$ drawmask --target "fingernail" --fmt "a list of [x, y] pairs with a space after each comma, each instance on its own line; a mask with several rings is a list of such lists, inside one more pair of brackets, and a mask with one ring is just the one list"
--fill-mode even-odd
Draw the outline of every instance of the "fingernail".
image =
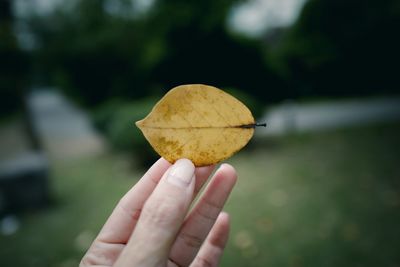
[[191, 182], [194, 177], [194, 174], [195, 168], [193, 164], [190, 160], [186, 159], [181, 159], [177, 161], [176, 161], [169, 172], [167, 180], [169, 183], [182, 187], [187, 187]]

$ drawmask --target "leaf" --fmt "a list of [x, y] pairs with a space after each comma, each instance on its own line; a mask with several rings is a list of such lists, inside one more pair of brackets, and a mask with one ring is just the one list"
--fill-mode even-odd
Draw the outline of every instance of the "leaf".
[[197, 166], [202, 166], [214, 164], [228, 158], [247, 144], [254, 132], [255, 121], [249, 109], [237, 99], [221, 90], [214, 87], [200, 84], [182, 85], [172, 89], [155, 105], [149, 115], [136, 123], [156, 152], [167, 160], [172, 163], [181, 158], [188, 158]]

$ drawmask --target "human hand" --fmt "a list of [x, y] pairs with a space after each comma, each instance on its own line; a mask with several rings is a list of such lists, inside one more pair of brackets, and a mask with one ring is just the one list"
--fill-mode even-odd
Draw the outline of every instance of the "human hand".
[[119, 202], [80, 263], [80, 267], [95, 266], [113, 266], [118, 267], [133, 266], [154, 267], [165, 266], [169, 267], [186, 266], [217, 266], [228, 238], [229, 230], [229, 217], [227, 213], [221, 211], [237, 179], [236, 173], [233, 167], [223, 163], [210, 180], [203, 195], [189, 213], [190, 205], [213, 170], [214, 166], [195, 168], [190, 160], [184, 159], [178, 160], [173, 166], [162, 158], [157, 161], [137, 183]]

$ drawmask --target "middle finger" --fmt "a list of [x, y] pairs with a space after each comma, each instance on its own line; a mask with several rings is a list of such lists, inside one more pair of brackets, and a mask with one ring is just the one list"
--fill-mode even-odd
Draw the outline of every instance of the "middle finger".
[[198, 203], [191, 212], [183, 225], [173, 246], [170, 255], [170, 260], [179, 265], [180, 266], [189, 266], [195, 257], [200, 247], [214, 224], [216, 219], [220, 213], [237, 179], [236, 173], [233, 167], [227, 164], [223, 164], [214, 175]]

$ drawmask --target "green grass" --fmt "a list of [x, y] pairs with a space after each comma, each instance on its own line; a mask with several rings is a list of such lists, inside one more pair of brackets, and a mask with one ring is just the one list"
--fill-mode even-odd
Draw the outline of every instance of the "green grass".
[[[400, 125], [385, 125], [373, 127], [286, 137], [257, 141], [228, 161], [236, 167], [239, 174], [238, 183], [227, 204], [226, 210], [231, 214], [232, 224], [231, 237], [221, 266], [384, 266], [391, 267], [400, 266], [399, 249], [400, 241]], [[54, 163], [52, 182], [54, 202], [50, 208], [38, 212], [26, 213], [21, 216], [21, 227], [15, 235], [0, 238], [0, 250], [1, 266], [76, 266], [88, 245], [97, 233], [118, 200], [140, 177], [141, 172], [131, 170], [128, 161], [123, 157], [109, 155], [96, 159]]]
[[269, 147], [261, 146], [250, 154], [242, 153], [231, 161], [239, 170], [240, 179], [227, 208], [232, 215], [233, 233], [223, 263], [227, 266], [400, 266], [400, 256], [398, 250], [400, 243], [400, 126], [383, 126], [373, 128], [350, 130], [280, 139], [270, 142]]
[[15, 235], [7, 237], [0, 237], [0, 258], [1, 266], [77, 266], [80, 259], [119, 199], [139, 178], [139, 174], [130, 172], [129, 163], [123, 158], [108, 156], [94, 159], [65, 162], [55, 162], [53, 166], [52, 175], [53, 202], [49, 208], [29, 214], [24, 214], [21, 219], [21, 228]]

